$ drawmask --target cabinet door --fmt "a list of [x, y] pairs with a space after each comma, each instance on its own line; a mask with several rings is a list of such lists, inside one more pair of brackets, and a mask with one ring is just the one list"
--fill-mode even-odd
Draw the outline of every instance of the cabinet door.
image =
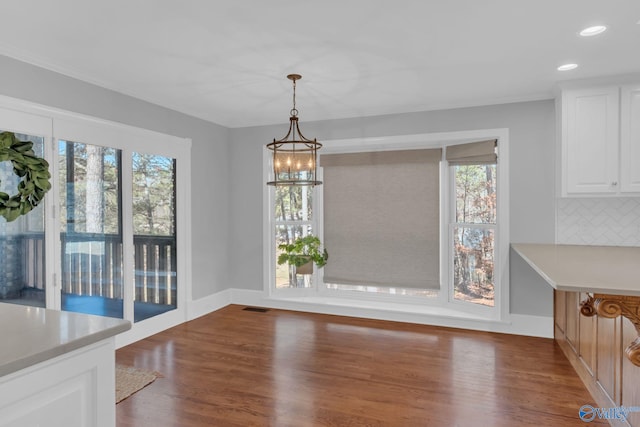
[[588, 89], [567, 91], [563, 93], [563, 123], [562, 142], [564, 194], [597, 193], [616, 193], [618, 189], [619, 99], [619, 87], [602, 87]]
[[[596, 344], [597, 340], [596, 335], [596, 324], [597, 316], [588, 317], [580, 314], [579, 307], [577, 316], [579, 325], [578, 327], [579, 341], [578, 349], [581, 360], [592, 376], [595, 374], [596, 366]], [[583, 301], [588, 298], [588, 294], [584, 293], [579, 293], [579, 301]]]
[[621, 191], [626, 192], [640, 192], [640, 85], [626, 86], [621, 89], [621, 185]]
[[621, 380], [620, 376], [621, 364], [621, 350], [626, 343], [623, 346], [621, 338], [622, 318], [620, 317], [613, 319], [600, 316], [595, 316], [597, 324], [596, 355], [597, 381], [615, 405], [620, 405], [620, 390]]
[[566, 292], [562, 291], [554, 290], [554, 303], [555, 325], [564, 335], [566, 330]]
[[565, 316], [566, 321], [565, 334], [567, 340], [577, 354], [579, 354], [579, 320], [578, 316], [580, 315], [579, 308], [579, 292], [568, 292], [565, 294], [566, 302], [566, 312]]

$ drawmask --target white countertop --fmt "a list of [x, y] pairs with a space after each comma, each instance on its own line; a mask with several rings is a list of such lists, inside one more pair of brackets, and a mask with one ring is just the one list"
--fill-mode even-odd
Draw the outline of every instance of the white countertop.
[[541, 244], [512, 244], [512, 248], [548, 282], [553, 288], [563, 291], [598, 293], [607, 294], [640, 296], [640, 247], [596, 246]]
[[4, 303], [0, 303], [0, 377], [19, 370], [105, 339], [130, 329], [132, 324], [126, 320], [61, 311]]

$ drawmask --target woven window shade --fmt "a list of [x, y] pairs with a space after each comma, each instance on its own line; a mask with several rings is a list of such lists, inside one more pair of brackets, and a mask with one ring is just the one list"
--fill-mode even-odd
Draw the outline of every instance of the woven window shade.
[[483, 141], [457, 145], [448, 146], [446, 149], [446, 158], [450, 166], [451, 165], [487, 164], [492, 164], [497, 162], [497, 156], [495, 150], [497, 144], [497, 140], [493, 139], [491, 140]]
[[439, 165], [442, 155], [442, 149], [430, 149], [321, 155], [320, 163], [324, 170], [324, 242], [330, 254], [330, 260], [324, 268], [324, 283], [430, 289], [440, 289], [439, 252]]

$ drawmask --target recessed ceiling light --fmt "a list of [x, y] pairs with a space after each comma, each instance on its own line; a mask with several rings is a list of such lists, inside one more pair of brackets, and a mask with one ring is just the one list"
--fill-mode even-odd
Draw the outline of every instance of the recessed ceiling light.
[[572, 70], [578, 67], [578, 64], [570, 63], [571, 64], [566, 64], [562, 65], [557, 68], [558, 71], [567, 71]]
[[579, 34], [584, 37], [594, 36], [602, 33], [606, 31], [607, 27], [603, 25], [595, 25], [597, 26], [593, 26], [583, 29]]

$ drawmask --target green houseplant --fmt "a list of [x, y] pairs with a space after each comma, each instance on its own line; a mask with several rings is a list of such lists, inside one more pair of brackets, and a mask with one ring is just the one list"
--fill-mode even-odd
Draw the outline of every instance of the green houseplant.
[[328, 253], [326, 248], [322, 248], [321, 240], [316, 236], [312, 235], [307, 235], [296, 239], [292, 244], [281, 244], [277, 247], [283, 252], [278, 257], [277, 263], [280, 265], [287, 263], [291, 266], [295, 266], [297, 274], [312, 274], [312, 263], [319, 267], [326, 265], [328, 258]]

